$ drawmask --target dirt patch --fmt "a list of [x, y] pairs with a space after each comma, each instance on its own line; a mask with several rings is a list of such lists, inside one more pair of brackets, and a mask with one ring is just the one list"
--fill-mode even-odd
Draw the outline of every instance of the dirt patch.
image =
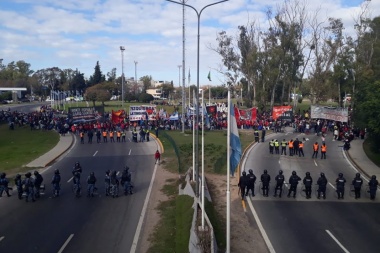
[[[255, 252], [262, 253], [269, 252], [252, 216], [245, 213], [241, 202], [241, 198], [238, 194], [238, 179], [234, 178], [231, 178], [230, 183], [231, 209], [230, 227], [231, 231], [231, 252], [246, 252], [248, 248], [250, 252]], [[225, 174], [224, 176], [212, 174], [206, 174], [207, 183], [212, 197], [212, 200], [217, 211], [223, 218], [225, 228], [226, 214], [226, 190], [227, 180]]]
[[163, 187], [168, 179], [174, 179], [174, 180], [178, 179], [178, 174], [172, 173], [164, 169], [162, 165], [159, 165], [156, 173], [155, 180], [153, 184], [150, 199], [148, 205], [146, 214], [142, 228], [142, 231], [140, 243], [140, 250], [137, 252], [147, 252], [151, 244], [150, 240], [153, 234], [155, 227], [158, 223], [160, 219], [160, 215], [157, 210], [158, 205], [162, 202], [168, 200], [168, 197], [161, 191]]

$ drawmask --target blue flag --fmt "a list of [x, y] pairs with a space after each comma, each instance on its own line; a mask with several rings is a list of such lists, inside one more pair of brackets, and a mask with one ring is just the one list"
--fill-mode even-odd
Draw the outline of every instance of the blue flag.
[[235, 109], [231, 101], [230, 104], [230, 112], [229, 114], [231, 126], [230, 129], [230, 171], [232, 177], [240, 161], [242, 153], [241, 144], [238, 129], [236, 120], [235, 115]]

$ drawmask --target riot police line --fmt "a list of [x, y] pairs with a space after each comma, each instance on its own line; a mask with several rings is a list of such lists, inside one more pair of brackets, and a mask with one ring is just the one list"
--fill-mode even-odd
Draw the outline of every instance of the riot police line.
[[[271, 185], [271, 177], [265, 169], [260, 178], [258, 190], [256, 186], [257, 178], [251, 169], [249, 169], [249, 173], [243, 172], [239, 179], [238, 188], [239, 186], [239, 194], [243, 200], [248, 196], [255, 197], [255, 190], [259, 191], [262, 196], [267, 197], [272, 189], [274, 192], [273, 197], [277, 197], [281, 198], [285, 193], [288, 198], [292, 197], [296, 198], [298, 192], [299, 194], [307, 199], [311, 199], [313, 190], [318, 199], [322, 198], [326, 199], [327, 188], [328, 180], [323, 172], [321, 173], [315, 184], [312, 179], [310, 172], [306, 172], [304, 179], [301, 179], [294, 170], [286, 183], [285, 178], [281, 169], [274, 179], [274, 184]], [[363, 186], [363, 180], [361, 177], [360, 173], [356, 173], [355, 178], [351, 181], [349, 193], [351, 197], [354, 197], [360, 200]], [[345, 195], [347, 181], [344, 177], [342, 173], [339, 173], [335, 181], [336, 189], [336, 197], [339, 199], [344, 199]], [[371, 200], [375, 200], [376, 196], [376, 192], [379, 184], [374, 174], [369, 181], [364, 193], [368, 193]], [[299, 190], [298, 186], [302, 180], [302, 184]], [[288, 187], [287, 193], [285, 192]]]
[[[43, 176], [38, 171], [34, 171], [33, 176], [31, 172], [27, 172], [24, 176], [24, 178], [18, 173], [14, 179], [14, 183], [20, 200], [25, 199], [26, 203], [30, 201], [34, 202], [46, 192], [46, 188]], [[120, 176], [119, 176], [117, 171], [111, 171], [109, 170], [105, 171], [104, 182], [105, 190], [104, 194], [113, 198], [119, 197], [119, 189], [121, 186], [125, 196], [126, 195], [130, 195], [134, 193], [134, 186], [132, 182], [132, 176], [128, 166], [125, 166]], [[82, 197], [82, 181], [81, 183], [82, 168], [79, 162], [76, 162], [72, 170], [72, 181], [71, 189], [75, 197]], [[97, 184], [97, 178], [94, 172], [91, 172], [85, 181], [87, 185], [86, 194], [87, 192], [87, 197], [94, 197], [95, 195], [99, 195]], [[61, 196], [61, 177], [59, 169], [55, 169], [54, 174], [51, 180], [52, 197], [55, 198]], [[9, 198], [13, 189], [10, 185], [9, 179], [6, 177], [6, 173], [2, 173], [0, 176], [0, 197], [2, 197], [4, 191]]]

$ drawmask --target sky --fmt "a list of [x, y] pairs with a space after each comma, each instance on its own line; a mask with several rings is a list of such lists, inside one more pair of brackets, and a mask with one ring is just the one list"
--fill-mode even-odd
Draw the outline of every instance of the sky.
[[[163, 0], [66, 0], [62, 1], [42, 0], [0, 0], [0, 57], [5, 65], [13, 61], [23, 60], [31, 65], [31, 69], [35, 71], [45, 68], [53, 67], [77, 69], [87, 78], [94, 73], [94, 68], [98, 60], [104, 75], [116, 67], [118, 77], [122, 72], [122, 57], [124, 60], [124, 73], [126, 78], [138, 76], [137, 78], [148, 75], [157, 81], [173, 81], [175, 86], [182, 85], [183, 68], [178, 66], [182, 65], [183, 40], [182, 33], [183, 23], [182, 6]], [[200, 16], [199, 79], [200, 86], [207, 85], [222, 85], [225, 81], [224, 76], [217, 71], [221, 65], [221, 57], [212, 49], [217, 47], [216, 37], [219, 32], [226, 31], [228, 35], [236, 36], [240, 25], [246, 25], [254, 20], [265, 25], [266, 21], [265, 13], [268, 8], [277, 9], [285, 0], [230, 0], [204, 9]], [[347, 35], [354, 35], [354, 19], [359, 12], [362, 0], [298, 0], [306, 2], [307, 9], [310, 14], [319, 9], [318, 19], [327, 21], [328, 17], [341, 18]], [[188, 76], [190, 71], [190, 84], [197, 84], [197, 13], [190, 8], [185, 8], [186, 58], [185, 63], [185, 84], [188, 85]], [[199, 11], [206, 5], [216, 2], [212, 0], [184, 0]], [[369, 4], [372, 18], [380, 15], [380, 0], [372, 0]], [[124, 46], [125, 50], [122, 56], [119, 46]], [[209, 71], [212, 82], [207, 78]]]

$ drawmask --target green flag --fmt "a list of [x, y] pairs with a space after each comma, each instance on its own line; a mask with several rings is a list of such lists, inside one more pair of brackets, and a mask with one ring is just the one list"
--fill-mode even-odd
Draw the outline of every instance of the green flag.
[[211, 77], [210, 70], [207, 77], [209, 81], [211, 81]]

